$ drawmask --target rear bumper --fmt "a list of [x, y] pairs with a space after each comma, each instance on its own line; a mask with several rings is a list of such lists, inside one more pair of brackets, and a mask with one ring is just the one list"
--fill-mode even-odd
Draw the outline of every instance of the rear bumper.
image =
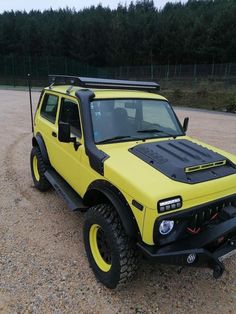
[[138, 246], [147, 257], [157, 262], [177, 265], [201, 267], [210, 267], [213, 271], [213, 275], [216, 279], [222, 275], [224, 270], [223, 259], [234, 253], [236, 254], [236, 217], [213, 226], [212, 227], [199, 234], [172, 243], [158, 248], [158, 247], [149, 246], [142, 243], [138, 243]]

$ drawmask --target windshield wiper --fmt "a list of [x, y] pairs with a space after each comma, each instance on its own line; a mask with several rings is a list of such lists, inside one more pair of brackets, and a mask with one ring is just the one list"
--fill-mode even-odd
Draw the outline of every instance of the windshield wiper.
[[96, 144], [100, 144], [112, 142], [120, 139], [130, 139], [137, 140], [141, 140], [141, 138], [131, 136], [127, 135], [125, 136], [116, 136], [102, 140], [96, 143]]
[[163, 133], [174, 138], [176, 138], [177, 135], [174, 135], [162, 130], [155, 128], [151, 129], [143, 129], [137, 130], [137, 133]]

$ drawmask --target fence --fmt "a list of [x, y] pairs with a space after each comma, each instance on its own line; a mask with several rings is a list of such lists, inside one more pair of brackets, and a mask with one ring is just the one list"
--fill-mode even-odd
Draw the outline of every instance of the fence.
[[33, 84], [39, 86], [47, 84], [47, 74], [63, 74], [85, 76], [124, 79], [157, 80], [167, 87], [170, 81], [175, 81], [182, 85], [187, 84], [190, 86], [194, 86], [200, 82], [204, 81], [213, 82], [221, 82], [226, 87], [235, 87], [236, 83], [236, 63], [216, 64], [203, 64], [181, 65], [182, 64], [171, 65], [128, 66], [112, 67], [106, 67], [100, 68], [83, 64], [75, 60], [64, 57], [26, 57], [10, 55], [11, 56], [0, 56], [0, 85], [25, 85], [27, 74], [30, 73], [33, 79]]

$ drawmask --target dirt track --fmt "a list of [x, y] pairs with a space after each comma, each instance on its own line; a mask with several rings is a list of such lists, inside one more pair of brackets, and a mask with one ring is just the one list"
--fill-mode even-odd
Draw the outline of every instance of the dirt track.
[[[33, 187], [29, 166], [29, 155], [31, 147], [30, 117], [28, 107], [28, 96], [26, 92], [8, 91], [0, 91], [1, 106], [0, 121], [0, 191], [1, 195], [0, 210], [0, 313], [118, 313], [184, 313], [236, 313], [236, 257], [226, 261], [226, 272], [220, 280], [213, 280], [211, 271], [202, 269], [195, 269], [185, 268], [179, 275], [177, 267], [150, 264], [146, 261], [142, 262], [141, 268], [133, 282], [124, 291], [110, 291], [96, 281], [88, 265], [84, 250], [82, 236], [83, 214], [70, 212], [64, 203], [53, 191], [42, 194]], [[187, 114], [190, 118], [189, 134], [236, 154], [236, 115], [225, 115], [203, 112], [178, 110], [181, 121]], [[33, 99], [36, 104], [39, 94], [34, 92]]]

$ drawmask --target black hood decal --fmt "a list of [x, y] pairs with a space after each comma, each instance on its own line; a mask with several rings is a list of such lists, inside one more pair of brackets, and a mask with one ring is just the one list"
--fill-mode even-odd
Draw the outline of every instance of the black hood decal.
[[130, 149], [129, 151], [142, 160], [172, 179], [178, 181], [191, 184], [207, 181], [230, 175], [236, 173], [236, 166], [229, 160], [225, 157], [200, 145], [187, 140], [182, 139], [180, 140], [170, 140], [159, 142], [140, 144]]

